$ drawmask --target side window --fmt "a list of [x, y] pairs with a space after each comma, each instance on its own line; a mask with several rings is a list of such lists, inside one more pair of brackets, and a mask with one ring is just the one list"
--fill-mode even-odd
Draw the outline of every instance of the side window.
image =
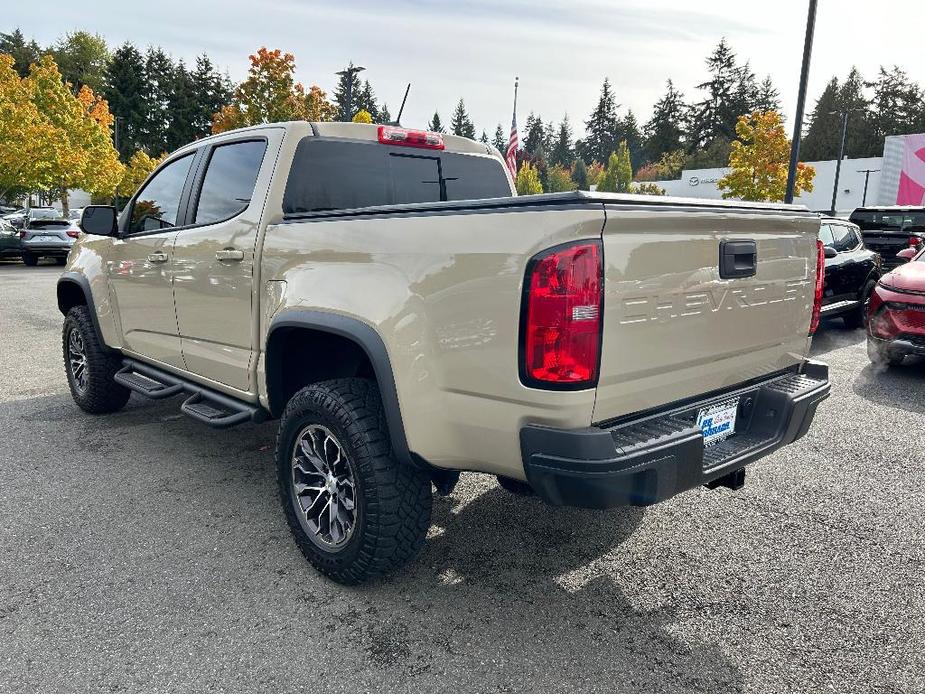
[[845, 252], [853, 249], [856, 245], [853, 228], [841, 224], [830, 226], [834, 239], [834, 247], [839, 252]]
[[819, 240], [823, 243], [824, 246], [829, 246], [834, 247], [834, 239], [832, 231], [830, 225], [826, 224], [822, 224], [820, 228], [819, 236]]
[[207, 167], [193, 221], [197, 224], [210, 224], [230, 219], [245, 210], [248, 206], [254, 191], [257, 177], [267, 146], [265, 141], [246, 141], [220, 145], [213, 150]]
[[133, 203], [129, 225], [129, 233], [166, 229], [177, 225], [181, 195], [194, 157], [192, 152], [172, 162], [158, 172], [137, 195]]

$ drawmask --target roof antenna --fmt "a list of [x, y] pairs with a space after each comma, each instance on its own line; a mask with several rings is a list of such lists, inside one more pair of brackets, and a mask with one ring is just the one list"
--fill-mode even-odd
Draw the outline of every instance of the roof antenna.
[[396, 118], [392, 125], [398, 126], [402, 125], [400, 124], [401, 118], [410, 89], [411, 83], [409, 82], [406, 89], [401, 105], [400, 109]]

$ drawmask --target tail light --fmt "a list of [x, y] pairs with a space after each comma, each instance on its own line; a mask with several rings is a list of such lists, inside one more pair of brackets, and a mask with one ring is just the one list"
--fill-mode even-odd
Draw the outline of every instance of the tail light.
[[812, 315], [810, 326], [809, 335], [814, 335], [819, 326], [824, 288], [825, 268], [825, 263], [824, 246], [821, 240], [817, 240], [817, 253], [816, 274], [814, 300]]
[[19, 238], [21, 239], [25, 239], [27, 232], [24, 230], [20, 230], [19, 233]]
[[521, 333], [521, 380], [525, 385], [553, 389], [579, 389], [596, 386], [600, 359], [603, 287], [602, 247], [599, 241], [570, 244], [554, 248], [535, 256], [528, 265], [525, 281]]
[[381, 144], [386, 144], [440, 150], [446, 148], [441, 134], [427, 131], [406, 129], [389, 126], [378, 126], [378, 139]]
[[68, 237], [70, 237], [76, 239], [79, 237], [79, 231], [73, 230], [68, 230], [66, 233]]
[[910, 248], [918, 249], [921, 243], [922, 243], [922, 239], [916, 236], [910, 236], [908, 242]]

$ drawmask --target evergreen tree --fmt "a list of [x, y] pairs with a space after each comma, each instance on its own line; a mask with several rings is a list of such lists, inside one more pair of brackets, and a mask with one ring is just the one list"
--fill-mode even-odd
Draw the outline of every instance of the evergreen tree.
[[582, 154], [585, 159], [592, 161], [606, 162], [610, 154], [616, 150], [620, 137], [620, 120], [617, 113], [617, 104], [608, 78], [605, 77], [598, 103], [586, 123], [586, 137], [583, 141]]
[[206, 53], [196, 58], [196, 66], [190, 75], [196, 106], [195, 111], [192, 117], [191, 128], [195, 138], [202, 137], [210, 133], [212, 124], [213, 115], [217, 113], [227, 104], [231, 102], [233, 90], [230, 80], [227, 75], [220, 75]]
[[577, 158], [574, 163], [572, 169], [572, 179], [578, 190], [589, 190], [588, 172], [585, 163], [582, 158]]
[[114, 117], [118, 118], [120, 158], [125, 162], [135, 151], [145, 148], [149, 97], [144, 57], [132, 43], [126, 42], [114, 51], [109, 66], [107, 82], [102, 92]]
[[165, 135], [165, 151], [172, 151], [187, 143], [194, 141], [201, 134], [196, 131], [195, 124], [198, 113], [198, 106], [192, 76], [181, 59], [175, 67], [173, 77], [171, 91], [167, 94], [166, 109], [168, 117], [168, 125]]
[[379, 113], [381, 121], [380, 122], [384, 124], [389, 124], [393, 121], [389, 110], [387, 105], [384, 101], [380, 107], [380, 111]]
[[658, 161], [664, 154], [683, 148], [684, 132], [683, 126], [686, 116], [686, 107], [683, 101], [683, 96], [674, 86], [670, 78], [667, 82], [667, 90], [664, 96], [655, 104], [652, 117], [646, 124], [644, 129], [646, 137], [645, 150], [647, 158], [651, 161]]
[[524, 149], [532, 156], [536, 156], [537, 152], [544, 149], [546, 144], [545, 140], [546, 134], [545, 127], [542, 118], [536, 116], [531, 112], [528, 117], [525, 126]]
[[748, 65], [738, 66], [735, 54], [724, 38], [706, 61], [710, 79], [697, 87], [707, 92], [705, 99], [695, 104], [691, 110], [688, 145], [693, 150], [701, 149], [718, 138], [729, 142], [735, 138], [735, 128], [739, 115], [750, 112], [757, 100], [759, 91], [753, 74]]
[[14, 61], [13, 67], [21, 78], [28, 76], [30, 65], [38, 61], [41, 54], [41, 49], [34, 39], [27, 42], [20, 28], [16, 28], [11, 33], [0, 33], [0, 53], [11, 55]]
[[490, 141], [486, 131], [484, 129], [479, 139], [481, 143], [488, 145], [490, 144]]
[[838, 152], [840, 136], [840, 118], [836, 112], [839, 106], [840, 85], [837, 77], [833, 77], [825, 87], [808, 119], [809, 125], [801, 142], [800, 154], [801, 158], [807, 161], [819, 161], [835, 158]]
[[455, 135], [475, 139], [475, 128], [465, 108], [464, 100], [460, 99], [454, 112], [451, 122], [451, 131]]
[[365, 80], [358, 94], [354, 96], [354, 101], [355, 111], [364, 110], [370, 114], [373, 123], [377, 123], [381, 122], [381, 112], [378, 106], [374, 92], [368, 80]]
[[505, 155], [508, 147], [509, 141], [505, 134], [505, 133], [500, 122], [497, 126], [492, 142], [493, 146], [503, 155]]
[[170, 119], [168, 104], [174, 84], [175, 66], [169, 55], [159, 47], [149, 47], [145, 57], [145, 69], [148, 111], [143, 142], [145, 150], [154, 157], [168, 150], [167, 135]]
[[801, 145], [801, 159], [808, 161], [830, 160], [838, 157], [842, 123], [842, 115], [847, 109], [849, 117], [846, 135], [845, 154], [849, 157], [875, 156], [882, 153], [883, 141], [876, 133], [876, 127], [871, 123], [870, 104], [863, 92], [864, 80], [857, 69], [853, 68], [843, 83], [834, 76], [825, 87], [809, 117], [809, 124]]
[[440, 118], [439, 114], [436, 110], [431, 120], [427, 126], [427, 130], [433, 132], [444, 133], [445, 131]]
[[556, 137], [554, 138], [550, 153], [550, 161], [555, 165], [562, 167], [568, 168], [571, 163], [574, 156], [574, 150], [572, 140], [572, 130], [566, 113], [560, 123]]
[[925, 95], [920, 87], [909, 79], [905, 71], [896, 66], [889, 70], [881, 66], [876, 80], [867, 85], [873, 89], [872, 107], [870, 121], [871, 133], [879, 144], [889, 135], [911, 134], [918, 123], [925, 99]]
[[[354, 115], [359, 109], [357, 105], [363, 88], [357, 72], [345, 72], [346, 74], [339, 75], [339, 80], [334, 92], [334, 103], [337, 109], [336, 121], [351, 122]], [[350, 92], [351, 100], [351, 104], [348, 113], [347, 101], [348, 91]], [[351, 61], [348, 66], [347, 71], [355, 66]]]
[[770, 76], [767, 76], [762, 82], [759, 87], [753, 109], [760, 111], [775, 111], [780, 112], [781, 107], [780, 94], [772, 81]]
[[627, 145], [633, 171], [639, 168], [644, 162], [644, 138], [638, 126], [638, 123], [632, 110], [628, 110], [627, 115], [621, 120], [620, 130], [623, 138], [622, 142]]

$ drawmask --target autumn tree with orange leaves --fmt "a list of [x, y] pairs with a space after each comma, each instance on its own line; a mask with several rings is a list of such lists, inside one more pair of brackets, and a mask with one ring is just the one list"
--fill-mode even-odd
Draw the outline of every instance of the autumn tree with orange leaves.
[[278, 49], [271, 51], [262, 46], [256, 54], [249, 56], [251, 63], [247, 79], [236, 88], [233, 96], [232, 103], [222, 108], [213, 118], [213, 133], [219, 133], [234, 129], [263, 123], [295, 120], [332, 121], [337, 110], [327, 99], [324, 91], [313, 85], [307, 92], [302, 84], [295, 81], [295, 58], [290, 52], [284, 54]]
[[[732, 142], [729, 160], [730, 173], [719, 180], [717, 186], [723, 193], [723, 198], [735, 198], [752, 201], [782, 201], [785, 195], [791, 145], [783, 127], [780, 114], [775, 111], [755, 112], [739, 117], [736, 127], [737, 140]], [[815, 169], [801, 162], [798, 166], [796, 178], [795, 194], [799, 195], [802, 191], [812, 192]]]

